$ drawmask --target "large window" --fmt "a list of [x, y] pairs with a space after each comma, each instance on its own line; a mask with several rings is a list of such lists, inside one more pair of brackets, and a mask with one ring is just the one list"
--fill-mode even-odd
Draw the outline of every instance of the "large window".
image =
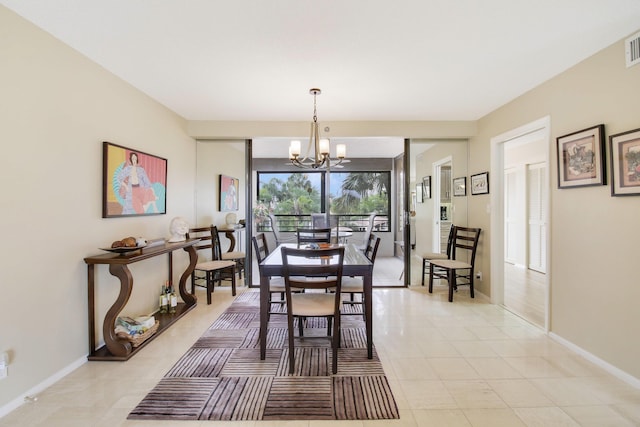
[[[257, 218], [267, 216], [270, 212], [279, 218], [281, 228], [287, 229], [308, 221], [311, 213], [326, 212], [324, 171], [303, 171], [301, 172], [257, 172], [258, 201], [254, 207], [254, 213]], [[381, 217], [388, 217], [390, 204], [390, 171], [380, 172], [331, 172], [329, 182], [330, 189], [329, 194], [330, 211], [333, 223], [348, 226], [358, 226], [370, 213], [375, 212]], [[388, 231], [387, 225], [378, 231]]]

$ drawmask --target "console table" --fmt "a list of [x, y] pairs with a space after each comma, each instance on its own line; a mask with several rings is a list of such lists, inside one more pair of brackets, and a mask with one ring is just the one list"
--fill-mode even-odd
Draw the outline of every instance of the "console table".
[[[200, 239], [189, 239], [185, 241], [145, 248], [122, 254], [109, 253], [83, 258], [88, 267], [88, 297], [89, 353], [88, 360], [108, 360], [123, 361], [127, 360], [176, 321], [196, 306], [197, 298], [186, 291], [186, 282], [193, 271], [197, 262], [197, 257], [194, 245]], [[178, 289], [184, 303], [179, 303], [176, 309], [176, 313], [168, 314], [155, 313], [155, 318], [159, 323], [158, 331], [135, 349], [129, 341], [118, 338], [115, 332], [115, 323], [118, 316], [128, 301], [133, 288], [133, 277], [127, 265], [162, 255], [167, 253], [168, 257], [169, 272], [168, 277], [172, 281], [173, 271], [172, 252], [181, 249], [189, 253], [189, 265], [180, 277]], [[105, 345], [96, 350], [95, 293], [95, 286], [94, 269], [97, 264], [108, 265], [110, 274], [120, 279], [120, 291], [116, 300], [106, 313], [103, 323], [103, 334]]]

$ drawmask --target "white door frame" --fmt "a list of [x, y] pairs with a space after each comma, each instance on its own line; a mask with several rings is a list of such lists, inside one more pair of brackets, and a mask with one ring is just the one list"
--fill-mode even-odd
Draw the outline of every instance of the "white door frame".
[[[504, 144], [509, 141], [528, 134], [541, 131], [544, 139], [547, 143], [547, 147], [550, 147], [550, 116], [546, 116], [533, 122], [491, 138], [491, 161], [492, 191], [490, 196], [491, 202], [491, 234], [490, 238], [491, 256], [491, 303], [504, 306], [504, 186]], [[547, 229], [546, 241], [549, 248], [546, 252], [547, 260], [547, 283], [545, 297], [545, 314], [544, 327], [545, 331], [549, 332], [550, 302], [551, 267], [550, 260], [551, 256], [549, 231], [551, 227], [550, 220], [550, 209], [547, 209], [546, 216]], [[547, 164], [547, 186], [550, 182], [549, 175], [549, 148], [545, 153], [545, 160]], [[546, 204], [550, 207], [550, 191], [548, 191]]]

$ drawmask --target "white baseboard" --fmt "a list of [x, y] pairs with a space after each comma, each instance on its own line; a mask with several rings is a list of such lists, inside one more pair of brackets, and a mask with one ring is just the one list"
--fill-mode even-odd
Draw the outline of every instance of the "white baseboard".
[[85, 355], [48, 378], [44, 381], [22, 394], [18, 397], [0, 408], [0, 419], [27, 402], [29, 398], [37, 397], [37, 394], [49, 387], [85, 363], [87, 363], [87, 356]]
[[612, 375], [630, 385], [640, 390], [640, 379], [633, 376], [610, 364], [578, 346], [554, 333], [550, 332], [549, 337], [568, 348], [600, 367]]

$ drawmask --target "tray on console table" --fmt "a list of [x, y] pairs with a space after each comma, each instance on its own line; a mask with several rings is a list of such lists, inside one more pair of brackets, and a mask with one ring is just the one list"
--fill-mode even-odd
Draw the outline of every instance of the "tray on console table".
[[[197, 255], [193, 246], [200, 239], [189, 239], [184, 241], [155, 246], [121, 254], [109, 253], [83, 258], [88, 267], [88, 288], [89, 360], [108, 360], [123, 361], [127, 360], [175, 322], [196, 306], [197, 298], [186, 290], [186, 283], [194, 269], [197, 262]], [[168, 258], [169, 280], [173, 277], [172, 253], [181, 248], [189, 254], [189, 265], [180, 277], [178, 288], [181, 297], [184, 303], [179, 303], [176, 312], [172, 314], [164, 314], [156, 313], [156, 319], [160, 322], [157, 332], [151, 337], [139, 346], [134, 348], [130, 342], [117, 336], [114, 329], [116, 319], [128, 301], [133, 288], [133, 278], [128, 265], [161, 255], [167, 254]], [[95, 294], [95, 265], [109, 265], [109, 273], [120, 280], [120, 291], [116, 300], [106, 313], [103, 323], [103, 334], [105, 345], [100, 348], [96, 349]]]

